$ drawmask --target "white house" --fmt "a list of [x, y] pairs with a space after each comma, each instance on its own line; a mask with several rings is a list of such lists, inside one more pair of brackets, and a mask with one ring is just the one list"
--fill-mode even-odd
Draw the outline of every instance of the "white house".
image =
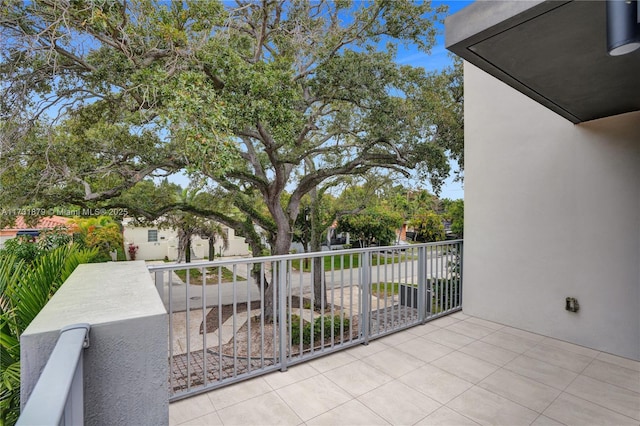
[[[467, 314], [640, 361], [640, 49], [617, 57], [607, 52], [607, 27], [621, 29], [622, 22], [607, 22], [607, 3], [600, 1], [479, 1], [449, 17], [446, 22], [446, 47], [464, 58], [465, 146], [465, 223], [463, 308]], [[620, 1], [615, 7], [629, 6], [630, 40], [640, 44], [637, 3]], [[567, 309], [567, 298], [574, 298], [580, 307], [577, 313]]]
[[[129, 245], [134, 245], [138, 246], [138, 250], [136, 254], [136, 259], [141, 260], [161, 260], [166, 257], [170, 260], [176, 260], [178, 255], [178, 246], [177, 231], [170, 229], [154, 227], [140, 227], [133, 224], [130, 219], [125, 219], [123, 222], [125, 251]], [[228, 249], [222, 249], [223, 244], [220, 238], [215, 244], [215, 252], [217, 256], [222, 251], [222, 256], [245, 256], [250, 255], [250, 250], [243, 237], [236, 236], [234, 230], [223, 226], [228, 238]], [[209, 243], [208, 239], [203, 239], [195, 235], [192, 239], [192, 259], [208, 259]]]

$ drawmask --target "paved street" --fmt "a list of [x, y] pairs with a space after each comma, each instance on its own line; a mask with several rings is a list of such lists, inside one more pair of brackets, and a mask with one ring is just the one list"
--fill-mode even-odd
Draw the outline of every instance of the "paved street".
[[[235, 282], [224, 283], [220, 285], [187, 285], [172, 271], [170, 280], [168, 271], [163, 272], [163, 302], [169, 311], [169, 295], [171, 295], [171, 311], [176, 312], [187, 310], [187, 300], [189, 309], [201, 309], [204, 299], [207, 307], [216, 306], [220, 299], [223, 304], [240, 303], [250, 301], [260, 300], [260, 290], [253, 280], [248, 281], [250, 264], [246, 258], [234, 258], [239, 262], [235, 264], [235, 273], [240, 279]], [[396, 263], [377, 265], [371, 267], [371, 281], [375, 283], [385, 283], [396, 282], [413, 284], [418, 282], [418, 260], [409, 260]], [[362, 273], [362, 267], [325, 271], [324, 275], [327, 289], [338, 289], [359, 286]], [[289, 276], [289, 283], [292, 295], [297, 296], [309, 297], [312, 293], [312, 277], [310, 272], [291, 270]], [[447, 260], [444, 256], [434, 256], [427, 259], [426, 272], [427, 279], [446, 276]], [[191, 262], [191, 267], [196, 267], [201, 261]]]

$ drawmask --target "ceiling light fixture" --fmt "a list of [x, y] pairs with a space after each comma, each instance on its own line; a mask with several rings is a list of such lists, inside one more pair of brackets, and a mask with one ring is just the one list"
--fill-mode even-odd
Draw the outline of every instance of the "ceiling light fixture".
[[607, 47], [609, 55], [614, 56], [623, 55], [634, 51], [640, 47], [640, 5], [638, 0], [606, 0], [607, 37]]

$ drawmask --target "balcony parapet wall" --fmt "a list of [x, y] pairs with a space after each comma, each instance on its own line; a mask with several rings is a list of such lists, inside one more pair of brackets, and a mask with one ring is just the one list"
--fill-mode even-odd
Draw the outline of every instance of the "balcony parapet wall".
[[87, 323], [91, 324], [90, 345], [84, 352], [84, 401], [86, 425], [168, 425], [168, 383], [167, 315], [144, 261], [80, 265], [63, 285], [21, 336], [21, 400], [24, 405], [33, 389], [56, 343], [61, 329], [68, 324]]

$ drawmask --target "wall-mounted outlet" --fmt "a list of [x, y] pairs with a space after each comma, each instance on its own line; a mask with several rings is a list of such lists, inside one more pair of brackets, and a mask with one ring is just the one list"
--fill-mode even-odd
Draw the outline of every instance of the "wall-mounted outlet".
[[574, 312], [578, 312], [579, 308], [579, 305], [577, 299], [572, 297], [567, 297], [566, 300], [565, 308], [567, 311]]

